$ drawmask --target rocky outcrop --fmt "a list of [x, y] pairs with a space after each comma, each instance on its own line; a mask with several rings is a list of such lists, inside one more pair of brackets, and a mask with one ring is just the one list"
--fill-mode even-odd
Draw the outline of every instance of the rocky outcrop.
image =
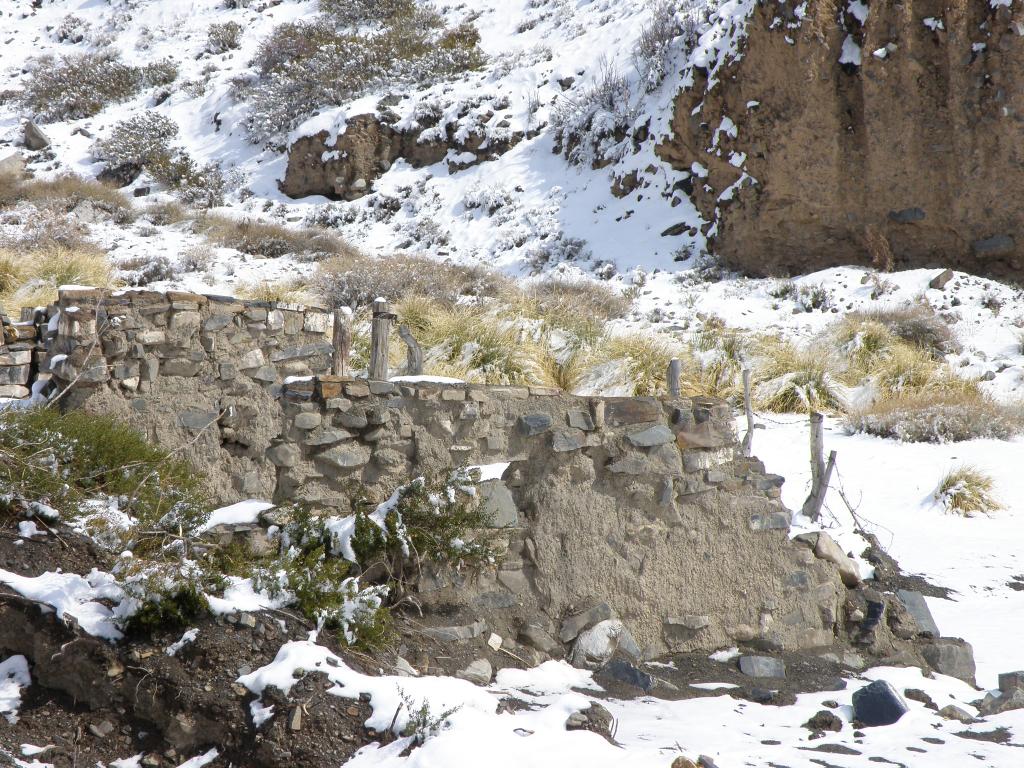
[[869, 264], [880, 246], [868, 244], [869, 232], [888, 240], [896, 267], [944, 266], [1001, 277], [1018, 277], [1024, 267], [1024, 235], [1017, 201], [1024, 190], [1021, 148], [1024, 144], [1024, 23], [1019, 5], [968, 0], [871, 0], [868, 4], [810, 1], [801, 20], [794, 3], [772, 1], [753, 4], [740, 56], [711, 76], [698, 68], [694, 85], [677, 96], [671, 135], [659, 146], [660, 155], [678, 169], [693, 170], [692, 197], [710, 226], [715, 251], [736, 267], [755, 274], [799, 273], [840, 264]]
[[350, 118], [343, 133], [333, 140], [327, 131], [297, 139], [289, 148], [287, 169], [280, 190], [292, 197], [321, 195], [334, 199], [355, 200], [372, 191], [372, 184], [400, 158], [416, 169], [437, 163], [448, 157], [449, 172], [455, 172], [503, 154], [522, 139], [521, 132], [512, 132], [500, 139], [488, 134], [483, 125], [469, 130], [457, 130], [455, 123], [439, 127], [437, 119], [422, 118], [415, 127], [399, 129], [371, 113]]

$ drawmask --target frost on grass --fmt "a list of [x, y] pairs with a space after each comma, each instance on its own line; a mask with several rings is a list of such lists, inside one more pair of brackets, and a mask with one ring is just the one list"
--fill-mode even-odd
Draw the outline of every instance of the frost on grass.
[[977, 467], [965, 464], [950, 470], [941, 480], [933, 495], [936, 502], [949, 513], [969, 517], [979, 514], [989, 514], [1004, 508], [993, 493], [994, 483], [993, 478]]

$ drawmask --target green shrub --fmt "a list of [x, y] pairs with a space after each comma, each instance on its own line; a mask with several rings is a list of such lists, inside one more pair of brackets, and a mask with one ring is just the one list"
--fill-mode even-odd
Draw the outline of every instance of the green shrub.
[[109, 105], [130, 99], [140, 91], [144, 81], [142, 72], [137, 68], [124, 64], [116, 53], [104, 52], [71, 54], [60, 59], [45, 55], [34, 60], [22, 97], [24, 104], [32, 111], [48, 121], [79, 119], [93, 116]]
[[182, 581], [159, 587], [159, 591], [148, 592], [142, 597], [138, 610], [122, 622], [122, 627], [126, 634], [150, 636], [154, 631], [185, 627], [209, 610], [209, 603], [200, 585], [193, 582]]
[[98, 495], [118, 498], [120, 510], [138, 519], [142, 527], [188, 532], [196, 529], [206, 516], [204, 491], [200, 477], [189, 464], [150, 444], [130, 426], [113, 418], [79, 411], [60, 412], [53, 407], [0, 412], [0, 487], [27, 500], [42, 500], [72, 518], [79, 514], [83, 502]]

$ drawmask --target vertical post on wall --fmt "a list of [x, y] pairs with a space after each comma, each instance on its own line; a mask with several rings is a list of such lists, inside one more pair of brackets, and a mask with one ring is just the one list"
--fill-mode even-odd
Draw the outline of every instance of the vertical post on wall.
[[334, 312], [332, 344], [333, 348], [332, 374], [336, 376], [346, 376], [347, 362], [350, 353], [351, 343], [351, 324], [352, 314], [349, 308], [340, 306], [335, 308]]
[[371, 350], [368, 377], [371, 380], [387, 381], [389, 372], [389, 340], [391, 324], [395, 317], [390, 311], [388, 301], [382, 298], [378, 298], [373, 303], [373, 316], [371, 322]]
[[680, 397], [680, 380], [682, 367], [681, 360], [677, 358], [670, 359], [667, 371], [667, 390], [670, 397], [675, 398]]
[[421, 347], [407, 326], [403, 324], [399, 326], [398, 334], [407, 347], [407, 366], [406, 375], [410, 375], [417, 376], [423, 374], [423, 353]]
[[755, 428], [754, 417], [752, 406], [751, 389], [751, 372], [749, 368], [743, 368], [742, 373], [743, 395], [747, 429], [742, 442], [742, 452], [743, 456], [748, 457], [752, 455], [752, 441]]

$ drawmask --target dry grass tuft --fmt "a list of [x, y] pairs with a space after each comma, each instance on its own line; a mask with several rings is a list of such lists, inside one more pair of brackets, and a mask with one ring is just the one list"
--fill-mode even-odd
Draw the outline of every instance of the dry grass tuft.
[[57, 288], [63, 285], [87, 285], [102, 288], [109, 288], [115, 285], [111, 266], [104, 253], [94, 248], [76, 249], [58, 245], [52, 245], [32, 253], [31, 258], [25, 258], [23, 254], [6, 249], [0, 249], [0, 273], [4, 274], [0, 299], [7, 307], [44, 306], [57, 300]]
[[625, 297], [603, 284], [589, 280], [569, 280], [561, 278], [549, 278], [520, 287], [510, 282], [506, 285], [499, 298], [503, 305], [502, 313], [511, 316], [540, 320], [546, 328], [559, 329], [571, 333], [579, 344], [592, 344], [603, 334], [605, 324], [610, 320], [623, 317], [629, 311], [630, 303]]
[[620, 361], [624, 364], [627, 385], [635, 396], [665, 395], [667, 388], [666, 374], [669, 362], [674, 358], [683, 358], [687, 357], [685, 348], [673, 339], [652, 332], [636, 333], [605, 336], [597, 342], [591, 357], [592, 365]]
[[949, 354], [954, 354], [960, 351], [960, 346], [947, 322], [933, 309], [928, 305], [920, 303], [905, 307], [892, 309], [882, 309], [865, 312], [851, 313], [844, 321], [849, 323], [872, 322], [883, 326], [899, 339], [927, 352], [938, 360]]
[[762, 337], [756, 353], [759, 363], [754, 370], [755, 378], [754, 395], [755, 407], [772, 412], [806, 412], [810, 410], [835, 413], [844, 411], [847, 407], [848, 393], [837, 372], [833, 359], [817, 350], [798, 348], [790, 342]]
[[287, 279], [275, 281], [265, 280], [256, 282], [239, 284], [233, 292], [237, 298], [272, 303], [276, 302], [285, 303], [298, 303], [302, 304], [315, 303], [305, 283], [298, 279]]
[[359, 255], [357, 251], [339, 238], [323, 230], [308, 228], [292, 228], [277, 224], [245, 219], [239, 220], [217, 215], [208, 215], [197, 219], [196, 226], [211, 242], [224, 247], [229, 247], [251, 255], [267, 258], [276, 258], [287, 255], [294, 255], [310, 261], [332, 256], [343, 255], [351, 257]]
[[870, 257], [872, 266], [879, 272], [892, 272], [894, 267], [894, 256], [888, 238], [877, 226], [869, 225], [865, 227], [864, 243]]
[[947, 512], [967, 517], [971, 517], [978, 513], [989, 514], [1003, 509], [1003, 505], [999, 503], [993, 494], [994, 481], [991, 477], [976, 467], [965, 464], [950, 470], [941, 480], [934, 494], [934, 498]]
[[312, 285], [328, 306], [347, 306], [353, 309], [368, 305], [377, 297], [383, 297], [394, 303], [414, 297], [421, 297], [433, 302], [453, 304], [464, 296], [491, 297], [498, 295], [510, 281], [507, 277], [478, 266], [467, 266], [433, 260], [427, 257], [408, 254], [399, 254], [385, 258], [373, 258], [353, 251], [322, 262], [318, 266]]
[[70, 174], [66, 174], [50, 179], [26, 179], [11, 175], [0, 176], [0, 208], [7, 208], [23, 202], [52, 208], [65, 213], [72, 210], [81, 202], [88, 201], [101, 211], [111, 215], [119, 223], [128, 223], [134, 218], [134, 210], [130, 202], [119, 190], [97, 181]]

